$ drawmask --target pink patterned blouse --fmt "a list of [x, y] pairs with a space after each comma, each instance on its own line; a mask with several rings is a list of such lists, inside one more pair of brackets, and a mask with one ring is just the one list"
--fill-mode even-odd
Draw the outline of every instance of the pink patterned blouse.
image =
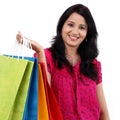
[[51, 86], [55, 94], [59, 105], [63, 115], [64, 120], [99, 120], [100, 114], [100, 110], [96, 94], [96, 85], [102, 82], [101, 65], [99, 61], [95, 60], [94, 62], [97, 66], [99, 71], [99, 78], [98, 82], [96, 82], [87, 77], [83, 76], [85, 75], [80, 74], [79, 69], [80, 61], [74, 66], [73, 67], [74, 78], [65, 67], [62, 69], [60, 70], [55, 67], [50, 49], [45, 49], [45, 53], [48, 67], [48, 71], [50, 72], [52, 78], [51, 81]]

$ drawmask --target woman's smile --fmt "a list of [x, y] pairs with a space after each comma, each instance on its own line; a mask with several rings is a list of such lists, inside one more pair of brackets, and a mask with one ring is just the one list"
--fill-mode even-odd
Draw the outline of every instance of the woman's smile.
[[75, 41], [79, 39], [79, 37], [74, 35], [69, 35], [69, 38], [73, 41]]

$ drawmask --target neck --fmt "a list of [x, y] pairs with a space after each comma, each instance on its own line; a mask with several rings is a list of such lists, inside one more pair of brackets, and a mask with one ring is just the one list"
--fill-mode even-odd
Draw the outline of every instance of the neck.
[[73, 67], [80, 59], [80, 56], [77, 52], [77, 50], [73, 49], [67, 49], [65, 53], [66, 53], [66, 58]]
[[65, 54], [69, 56], [73, 57], [77, 55], [78, 55], [77, 51], [78, 50], [72, 47], [70, 48], [66, 47]]

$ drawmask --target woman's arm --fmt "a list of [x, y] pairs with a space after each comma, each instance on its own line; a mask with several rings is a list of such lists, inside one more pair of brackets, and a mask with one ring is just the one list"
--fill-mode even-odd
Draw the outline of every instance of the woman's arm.
[[[46, 74], [47, 72], [47, 78], [50, 85], [51, 81], [50, 83], [51, 79], [51, 76], [47, 69], [46, 59], [43, 47], [37, 42], [33, 40], [29, 39], [25, 37], [24, 37], [27, 41], [28, 39], [32, 46], [32, 48], [37, 54], [38, 62], [41, 62], [45, 64]], [[17, 41], [22, 44], [23, 42], [23, 37], [20, 31], [19, 33], [18, 31], [18, 34], [16, 36]]]
[[101, 112], [100, 110], [101, 113], [100, 116], [100, 120], [110, 120], [108, 111], [106, 102], [103, 90], [102, 83], [99, 83], [97, 86], [97, 95], [100, 107]]

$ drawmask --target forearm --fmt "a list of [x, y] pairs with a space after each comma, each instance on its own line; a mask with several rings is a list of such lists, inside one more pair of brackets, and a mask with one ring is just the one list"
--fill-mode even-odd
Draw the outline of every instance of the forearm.
[[38, 62], [43, 63], [44, 63], [46, 72], [47, 74], [47, 79], [50, 86], [51, 84], [51, 76], [49, 72], [48, 71], [47, 67], [46, 58], [43, 47], [35, 41], [31, 40], [30, 40], [32, 47], [32, 49], [36, 51], [37, 56], [38, 60]]
[[38, 43], [36, 41], [32, 40], [29, 39], [30, 42], [32, 46], [32, 49], [36, 52], [38, 60], [38, 62], [41, 62], [45, 64], [46, 69], [47, 71], [46, 59], [43, 47]]

